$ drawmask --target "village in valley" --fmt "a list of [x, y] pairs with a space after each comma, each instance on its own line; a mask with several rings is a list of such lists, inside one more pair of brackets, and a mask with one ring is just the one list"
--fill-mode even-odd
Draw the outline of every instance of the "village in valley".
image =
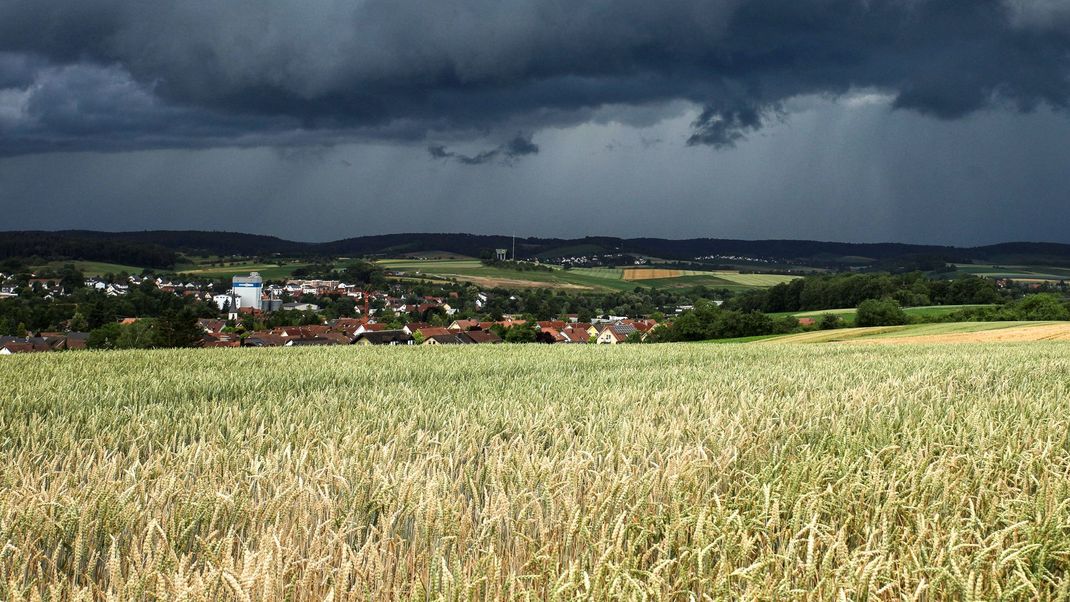
[[[80, 238], [69, 241], [83, 255], [110, 253], [112, 261], [40, 256], [31, 237], [12, 246], [23, 254], [0, 259], [0, 355], [88, 349], [213, 348], [335, 346], [424, 346], [523, 343], [558, 345], [606, 345], [714, 340], [750, 342], [773, 337], [803, 336], [807, 340], [836, 340], [881, 333], [864, 327], [894, 328], [924, 334], [936, 328], [996, 331], [1019, 321], [1024, 328], [1070, 319], [1067, 291], [1070, 268], [1040, 265], [1005, 266], [908, 255], [891, 261], [849, 255], [831, 263], [826, 254], [808, 259], [771, 258], [771, 252], [684, 255], [686, 245], [663, 258], [623, 244], [571, 244], [554, 241], [540, 247], [529, 242], [520, 260], [515, 248], [485, 248], [463, 235], [452, 240], [425, 240], [424, 245], [442, 244], [459, 250], [398, 252], [393, 240], [377, 241], [371, 252], [347, 254], [269, 252], [229, 254], [204, 248], [178, 252], [138, 243], [110, 249]], [[202, 245], [218, 244], [214, 236], [191, 233], [183, 236]], [[1028, 336], [1048, 336], [1037, 329]]]
[[[283, 285], [265, 285], [257, 273], [235, 278], [231, 293], [216, 296], [212, 299], [228, 316], [228, 320], [199, 320], [205, 331], [204, 347], [252, 346], [257, 347], [353, 344], [360, 345], [426, 345], [491, 344], [502, 343], [513, 328], [531, 330], [535, 342], [551, 344], [615, 344], [625, 342], [631, 337], [643, 337], [658, 325], [656, 320], [611, 316], [595, 318], [588, 322], [580, 322], [577, 314], [565, 315], [563, 319], [530, 321], [509, 314], [496, 321], [460, 318], [460, 295], [454, 291], [445, 296], [424, 296], [418, 299], [396, 297], [386, 292], [373, 292], [336, 280], [289, 280]], [[227, 323], [268, 311], [318, 311], [319, 307], [311, 303], [282, 303], [282, 297], [349, 297], [359, 304], [359, 317], [331, 319], [324, 324], [312, 324], [249, 332], [241, 338], [226, 332]], [[399, 328], [375, 318], [377, 311], [382, 314], [430, 319], [439, 318], [435, 323], [418, 320], [406, 322]], [[474, 299], [475, 310], [483, 309], [489, 294], [480, 291]], [[374, 300], [381, 310], [371, 308]]]
[[[377, 291], [368, 286], [327, 279], [288, 279], [276, 282], [265, 281], [257, 271], [244, 276], [233, 276], [229, 290], [216, 293], [211, 282], [177, 281], [152, 276], [127, 276], [124, 282], [95, 277], [84, 280], [84, 288], [111, 297], [124, 297], [133, 289], [148, 287], [218, 310], [218, 316], [195, 319], [200, 337], [195, 346], [208, 348], [225, 347], [286, 347], [340, 345], [449, 345], [498, 344], [507, 341], [552, 344], [613, 344], [641, 341], [658, 326], [658, 321], [647, 317], [602, 315], [582, 319], [578, 313], [566, 314], [550, 320], [527, 319], [519, 315], [503, 314], [499, 320], [480, 319], [494, 292], [476, 290], [469, 300], [456, 289], [436, 295], [405, 294], [404, 287], [393, 285]], [[91, 333], [70, 330], [29, 332], [19, 336], [0, 336], [0, 354], [87, 349]], [[59, 278], [31, 278], [24, 285], [42, 294], [45, 300], [58, 301], [69, 293]], [[353, 316], [323, 317], [318, 300], [349, 301]], [[265, 326], [271, 315], [284, 315], [291, 312], [301, 316], [296, 325]], [[9, 282], [0, 287], [0, 299], [18, 297], [21, 287]], [[144, 316], [119, 316], [115, 322], [124, 328], [136, 325]], [[11, 277], [0, 273], [0, 283]]]

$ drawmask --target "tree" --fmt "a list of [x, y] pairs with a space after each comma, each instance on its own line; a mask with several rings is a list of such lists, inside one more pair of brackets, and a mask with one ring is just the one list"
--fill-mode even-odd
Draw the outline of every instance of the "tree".
[[439, 325], [444, 322], [447, 315], [445, 309], [440, 306], [434, 306], [429, 308], [419, 315], [419, 320], [425, 322], [435, 324], [437, 319]]
[[156, 322], [154, 341], [154, 346], [163, 347], [190, 347], [200, 341], [203, 335], [202, 331], [198, 325], [196, 315], [190, 308], [184, 308], [177, 312], [169, 311], [164, 313]]
[[142, 318], [131, 324], [120, 327], [120, 333], [116, 342], [115, 348], [122, 349], [148, 349], [157, 346], [156, 320], [149, 318]]
[[[739, 312], [728, 312], [720, 309], [716, 304], [701, 300], [695, 303], [694, 308], [685, 312], [675, 319], [669, 329], [661, 335], [667, 341], [695, 341], [734, 336], [737, 329], [734, 324], [739, 316], [746, 315]], [[733, 334], [725, 334], [731, 330]]]
[[385, 307], [377, 310], [375, 313], [376, 320], [380, 322], [390, 322], [396, 319], [396, 314], [392, 309]]
[[900, 325], [908, 323], [908, 317], [895, 299], [886, 298], [884, 299], [867, 299], [858, 305], [856, 315], [856, 325], [864, 327], [869, 326], [883, 326]]
[[1017, 319], [1024, 320], [1044, 321], [1057, 320], [1070, 320], [1070, 312], [1057, 296], [1051, 294], [1037, 294], [1027, 296], [1015, 303], [1012, 310], [1016, 313]]
[[76, 311], [69, 323], [69, 330], [76, 332], [83, 332], [89, 330], [89, 325], [87, 320], [81, 312]]
[[504, 341], [510, 343], [532, 343], [536, 341], [536, 332], [529, 322], [525, 324], [512, 326], [506, 331]]
[[85, 283], [85, 279], [83, 273], [74, 266], [70, 264], [66, 264], [59, 270], [60, 282], [61, 287], [69, 293], [76, 289], [84, 287]]
[[118, 341], [122, 332], [122, 328], [117, 322], [112, 322], [103, 325], [91, 331], [87, 341], [87, 347], [90, 349], [112, 349], [117, 348]]
[[824, 313], [818, 320], [818, 328], [821, 330], [828, 330], [840, 328], [842, 325], [842, 319], [837, 315], [830, 313]]

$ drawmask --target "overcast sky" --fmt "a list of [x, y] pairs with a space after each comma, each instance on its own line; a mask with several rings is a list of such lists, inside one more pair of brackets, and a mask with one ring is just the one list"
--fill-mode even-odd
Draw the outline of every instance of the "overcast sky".
[[222, 229], [271, 234], [309, 241], [388, 232], [455, 231], [567, 237], [589, 235], [816, 239], [977, 244], [1015, 240], [1070, 241], [1070, 2], [1060, 0], [553, 0], [190, 0], [170, 4], [137, 0], [9, 0], [0, 3], [0, 229]]

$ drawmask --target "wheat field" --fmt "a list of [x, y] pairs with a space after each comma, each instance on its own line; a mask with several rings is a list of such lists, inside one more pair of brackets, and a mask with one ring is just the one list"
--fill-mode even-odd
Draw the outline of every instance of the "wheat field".
[[0, 357], [0, 600], [28, 600], [795, 600], [1065, 599], [1070, 585], [1070, 344], [901, 346], [897, 347], [660, 345], [601, 347], [330, 348], [64, 353]]

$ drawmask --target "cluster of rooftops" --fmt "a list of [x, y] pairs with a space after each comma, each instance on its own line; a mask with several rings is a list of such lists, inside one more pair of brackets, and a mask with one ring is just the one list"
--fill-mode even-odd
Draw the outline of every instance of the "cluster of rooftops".
[[321, 325], [284, 327], [246, 333], [226, 332], [226, 321], [203, 319], [199, 323], [205, 331], [203, 347], [257, 347], [343, 345], [428, 345], [497, 344], [504, 342], [501, 333], [513, 328], [531, 328], [535, 342], [551, 344], [613, 344], [625, 342], [632, 336], [643, 338], [657, 327], [657, 322], [650, 320], [636, 320], [624, 319], [596, 324], [562, 321], [564, 320], [529, 322], [518, 319], [508, 319], [492, 322], [472, 320], [455, 320], [447, 326], [437, 326], [420, 322], [407, 323], [401, 328], [389, 328], [384, 324], [372, 322], [362, 318], [340, 318]]

